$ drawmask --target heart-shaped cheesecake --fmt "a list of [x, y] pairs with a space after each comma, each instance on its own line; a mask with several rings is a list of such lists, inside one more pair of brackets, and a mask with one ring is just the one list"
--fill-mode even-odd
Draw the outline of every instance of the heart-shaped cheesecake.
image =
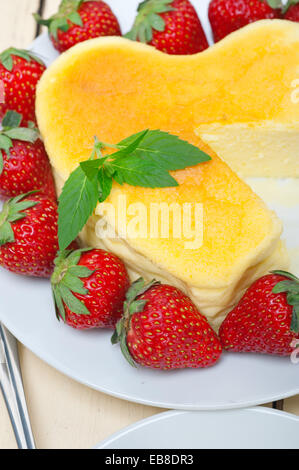
[[[95, 134], [101, 141], [114, 144], [136, 132], [146, 129], [160, 129], [174, 134], [207, 152], [213, 160], [173, 173], [180, 186], [172, 188], [152, 189], [115, 184], [106, 202], [115, 210], [104, 212], [101, 203], [80, 236], [87, 244], [111, 250], [125, 260], [133, 279], [141, 275], [148, 279], [156, 278], [176, 286], [185, 291], [216, 328], [250, 283], [271, 269], [287, 268], [288, 258], [285, 247], [280, 240], [282, 223], [235, 173], [276, 175], [278, 162], [281, 166], [281, 177], [298, 169], [297, 159], [299, 144], [299, 107], [291, 100], [292, 84], [299, 66], [299, 26], [285, 21], [262, 21], [238, 31], [204, 52], [193, 56], [168, 56], [148, 46], [121, 38], [101, 38], [82, 43], [61, 56], [46, 72], [39, 84], [37, 95], [37, 113], [39, 126], [54, 169], [59, 190], [79, 162], [88, 159], [93, 147]], [[150, 231], [134, 236], [118, 229], [125, 212], [127, 226], [133, 223], [139, 208], [149, 224], [151, 206], [159, 203], [163, 219], [162, 208], [175, 203], [182, 207], [189, 204], [198, 205], [203, 211], [192, 215], [191, 227], [202, 226], [202, 239], [199, 247], [190, 246], [188, 236], [175, 237], [176, 225], [171, 225], [169, 237], [153, 236]], [[115, 231], [118, 237], [103, 236], [100, 228], [104, 223]], [[271, 172], [260, 162], [267, 161], [267, 154], [272, 156]], [[200, 135], [215, 148], [226, 163], [201, 139]], [[281, 149], [288, 155], [288, 165], [282, 156]], [[256, 155], [262, 146], [264, 150], [263, 157]], [[270, 135], [274, 135], [270, 150], [268, 143]]]

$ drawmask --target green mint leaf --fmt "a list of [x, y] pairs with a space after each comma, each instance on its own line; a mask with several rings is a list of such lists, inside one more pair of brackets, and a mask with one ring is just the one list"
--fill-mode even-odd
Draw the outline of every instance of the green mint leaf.
[[[149, 164], [157, 164], [162, 168], [169, 171], [173, 171], [183, 169], [187, 167], [192, 166], [211, 160], [210, 156], [198, 148], [174, 135], [158, 130], [149, 130], [144, 136], [140, 144], [134, 151], [134, 155], [137, 157], [147, 157]], [[131, 143], [136, 141], [137, 137], [142, 135], [144, 133], [138, 133], [122, 141], [117, 145], [121, 148], [124, 147], [128, 147]]]
[[126, 183], [132, 186], [138, 186], [148, 188], [155, 188], [174, 187], [178, 186], [178, 182], [164, 169], [152, 162], [149, 162], [147, 158], [137, 158], [133, 155], [119, 159], [118, 159], [112, 163], [115, 170], [114, 179], [120, 184]]
[[101, 165], [106, 159], [94, 159], [96, 160], [91, 160], [85, 161], [80, 163], [80, 166], [87, 177], [91, 180], [92, 180], [97, 177], [98, 172]]
[[133, 153], [140, 148], [141, 143], [143, 142], [146, 136], [149, 132], [149, 130], [146, 130], [132, 136], [119, 144], [120, 150], [111, 155], [110, 154], [110, 158], [115, 160], [117, 158], [124, 157]]
[[99, 202], [103, 202], [107, 199], [111, 192], [113, 183], [112, 177], [108, 175], [107, 174], [104, 168], [101, 168], [98, 173], [99, 191]]
[[70, 175], [70, 177], [65, 184], [61, 195], [59, 199], [59, 205], [58, 210], [59, 214], [58, 225], [58, 231], [59, 245], [61, 250], [65, 250], [81, 231], [85, 225], [88, 219], [92, 214], [98, 202], [98, 183], [96, 178], [92, 181], [88, 179], [80, 166]]
[[2, 124], [3, 128], [17, 128], [20, 126], [22, 119], [22, 115], [14, 111], [7, 111], [2, 121]]

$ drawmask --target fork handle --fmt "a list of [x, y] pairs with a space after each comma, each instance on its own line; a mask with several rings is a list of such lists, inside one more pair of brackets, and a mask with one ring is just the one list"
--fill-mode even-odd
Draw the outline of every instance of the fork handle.
[[10, 381], [9, 381], [7, 368], [6, 364], [0, 364], [0, 376], [1, 380], [0, 382], [0, 386], [4, 399], [8, 412], [13, 429], [14, 433], [17, 443], [19, 449], [29, 449], [28, 445], [23, 428], [18, 410], [17, 403], [11, 387]]
[[17, 350], [13, 352], [12, 348], [17, 348], [12, 336], [1, 324], [0, 326], [0, 339], [5, 353], [6, 363], [0, 365], [0, 376], [1, 388], [8, 411], [16, 439], [17, 443], [19, 449], [35, 449], [35, 445], [29, 419], [19, 364], [17, 357]]

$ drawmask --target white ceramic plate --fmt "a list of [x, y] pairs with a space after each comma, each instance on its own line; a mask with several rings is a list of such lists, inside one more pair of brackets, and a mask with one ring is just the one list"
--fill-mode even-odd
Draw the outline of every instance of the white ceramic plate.
[[184, 449], [299, 449], [298, 435], [299, 429], [299, 418], [290, 414], [261, 407], [242, 410], [228, 410], [219, 412], [167, 412], [142, 421], [129, 427], [114, 435], [100, 444], [96, 449]]
[[[49, 282], [40, 280], [25, 278], [0, 270], [0, 319], [15, 336], [27, 347], [46, 362], [72, 378], [93, 388], [126, 400], [164, 408], [198, 410], [207, 410], [244, 407], [269, 402], [299, 393], [299, 365], [295, 365], [287, 358], [272, 357], [253, 355], [224, 354], [220, 362], [214, 367], [204, 370], [187, 370], [168, 372], [162, 372], [139, 368], [135, 370], [123, 359], [118, 346], [112, 347], [110, 343], [110, 333], [101, 331], [78, 332], [56, 321]], [[288, 208], [276, 203], [275, 208], [285, 223], [287, 240], [290, 247], [296, 247], [299, 224], [297, 207]], [[124, 31], [130, 29], [135, 13], [136, 0], [109, 0], [120, 20]], [[35, 40], [34, 49], [49, 63], [57, 56], [46, 34]], [[202, 1], [200, 12], [202, 19], [206, 18], [208, 0]]]

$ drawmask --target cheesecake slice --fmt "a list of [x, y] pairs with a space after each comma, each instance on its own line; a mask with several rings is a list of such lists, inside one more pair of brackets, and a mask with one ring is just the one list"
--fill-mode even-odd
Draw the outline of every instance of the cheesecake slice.
[[[85, 245], [105, 249], [116, 254], [125, 261], [132, 280], [142, 276], [149, 281], [154, 278], [182, 289], [209, 319], [212, 325], [217, 329], [227, 313], [235, 304], [243, 294], [245, 289], [256, 279], [272, 269], [287, 269], [289, 260], [286, 249], [280, 238], [283, 226], [273, 211], [269, 211], [261, 199], [222, 161], [211, 150], [212, 161], [190, 168], [173, 173], [180, 185], [176, 188], [156, 189], [148, 189], [126, 185], [120, 186], [115, 182], [111, 195], [104, 204], [100, 203], [81, 234], [81, 239]], [[164, 207], [177, 203], [181, 207], [189, 203], [201, 206], [203, 211], [199, 222], [202, 226], [203, 238], [197, 248], [196, 237], [183, 236], [179, 239], [174, 236], [174, 231], [178, 229], [177, 225], [172, 225], [174, 218], [170, 217], [170, 225], [169, 238], [164, 238], [159, 230], [156, 236], [151, 234], [150, 220], [152, 207], [156, 205], [162, 210], [157, 214], [158, 224], [162, 224]], [[139, 215], [142, 224], [148, 224], [147, 231], [141, 230], [141, 235], [127, 231], [125, 236], [119, 219], [126, 220], [125, 231]], [[56, 180], [60, 192], [64, 183], [64, 178], [55, 170]], [[195, 224], [193, 211], [191, 224]]]
[[[39, 125], [53, 167], [59, 193], [67, 178], [80, 162], [88, 158], [92, 149], [95, 135], [102, 141], [114, 144], [134, 133], [146, 128], [167, 130], [207, 152], [212, 157], [211, 161], [173, 173], [180, 185], [174, 188], [152, 189], [114, 184], [111, 194], [104, 205], [100, 204], [82, 232], [81, 239], [87, 245], [107, 249], [120, 256], [125, 262], [133, 279], [142, 276], [149, 280], [155, 278], [178, 287], [188, 294], [203, 314], [207, 316], [216, 329], [227, 313], [241, 297], [245, 289], [257, 278], [271, 269], [286, 269], [288, 265], [288, 256], [284, 245], [281, 241], [282, 224], [277, 217], [237, 174], [208, 147], [193, 130], [189, 121], [185, 122], [175, 106], [173, 115], [154, 112], [147, 85], [143, 88], [137, 65], [134, 78], [129, 69], [130, 62], [136, 63], [136, 53], [141, 66], [148, 61], [157, 60], [154, 70], [159, 75], [159, 61], [167, 61], [171, 59], [149, 47], [122, 39], [107, 38], [94, 40], [79, 45], [60, 57], [45, 73], [39, 85], [37, 95], [37, 113]], [[201, 237], [192, 239], [184, 232], [178, 237], [180, 220], [170, 216], [169, 233], [166, 238], [161, 232], [151, 232], [151, 210], [153, 206], [162, 208], [177, 205], [181, 208], [191, 205], [199, 207], [199, 213], [191, 212], [190, 231], [198, 226]], [[127, 228], [135, 224], [138, 211], [143, 214], [142, 224], [147, 224], [148, 231], [141, 230], [134, 234]], [[152, 221], [161, 226], [164, 220], [158, 212]], [[158, 93], [157, 84], [153, 82], [154, 94]], [[161, 101], [170, 99], [169, 95], [162, 95]], [[103, 227], [109, 228], [103, 236]], [[126, 213], [125, 226], [123, 220]]]

